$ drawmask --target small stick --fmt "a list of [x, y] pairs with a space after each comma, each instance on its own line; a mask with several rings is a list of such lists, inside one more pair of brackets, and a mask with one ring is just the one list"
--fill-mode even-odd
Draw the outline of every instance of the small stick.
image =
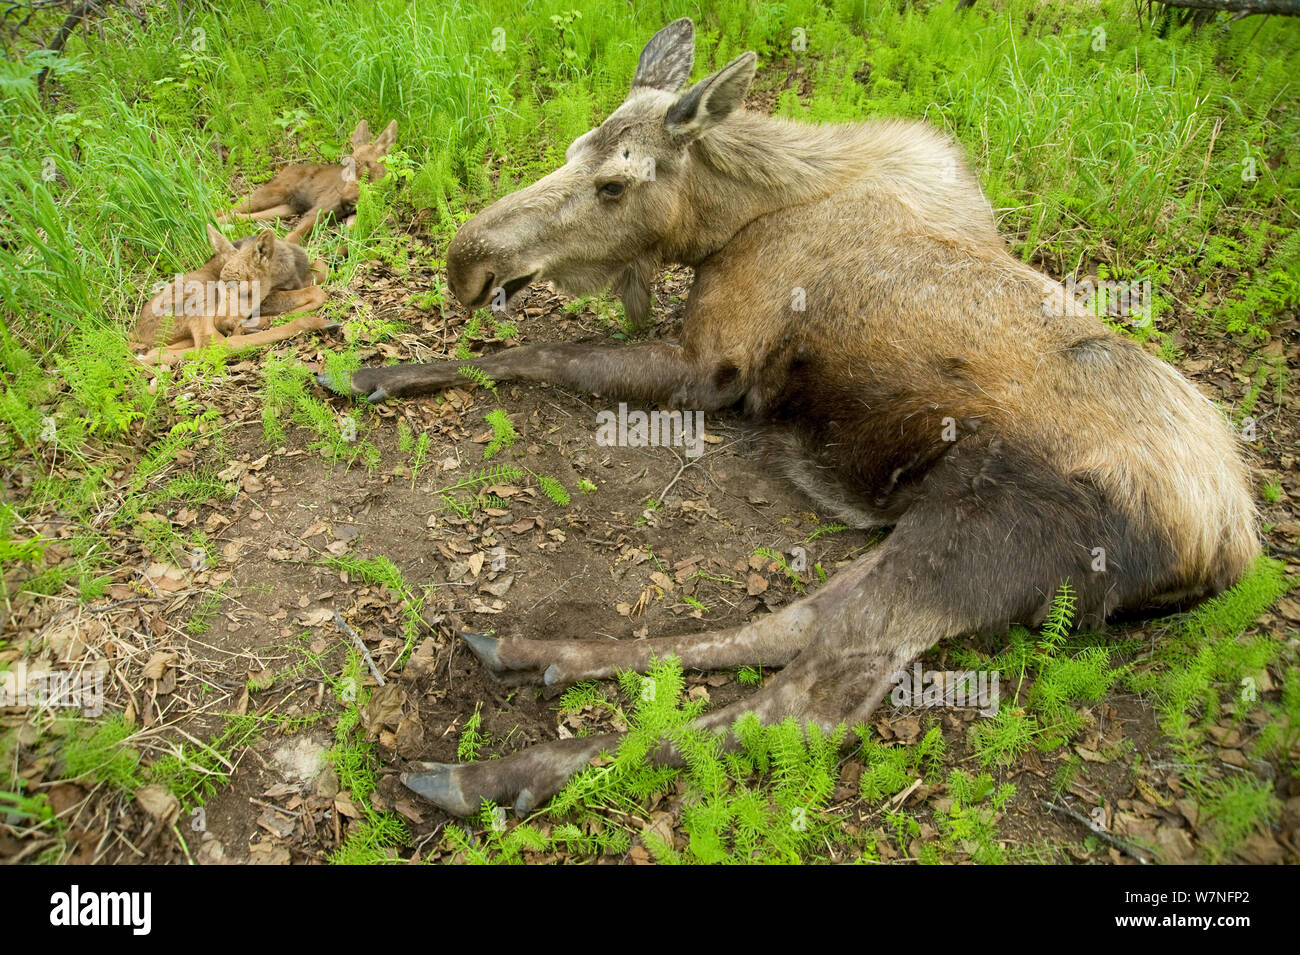
[[178, 840], [189, 865], [194, 866], [195, 862], [188, 848], [188, 845], [178, 829], [177, 824], [173, 822], [170, 828]]
[[922, 779], [918, 777], [914, 781], [907, 789], [893, 797], [890, 801], [895, 810], [903, 805], [906, 801], [922, 784]]
[[1040, 803], [1049, 809], [1062, 813], [1082, 824], [1099, 837], [1124, 853], [1136, 859], [1142, 864], [1149, 864], [1151, 860], [1142, 855], [1138, 850], [1122, 839], [1107, 831], [1089, 817], [1057, 803], [1039, 799]]
[[347, 624], [335, 608], [333, 612], [335, 622], [339, 629], [348, 634], [358, 649], [379, 685], [385, 685], [385, 681], [375, 664], [364, 643], [354, 629]]

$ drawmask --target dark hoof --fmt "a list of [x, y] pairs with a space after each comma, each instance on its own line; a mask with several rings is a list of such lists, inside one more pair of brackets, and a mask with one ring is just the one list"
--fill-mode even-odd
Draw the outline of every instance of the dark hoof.
[[[361, 397], [372, 403], [377, 403], [386, 399], [389, 395], [383, 387], [377, 387], [368, 393], [359, 389], [353, 376], [349, 376], [341, 382], [334, 381], [327, 374], [321, 373], [316, 375], [316, 379], [319, 385], [328, 391], [346, 397], [357, 398]], [[338, 322], [326, 327], [329, 329], [335, 329], [339, 327]]]
[[460, 630], [459, 634], [482, 664], [495, 672], [504, 669], [503, 665], [499, 657], [498, 649], [501, 641], [495, 637]]
[[524, 789], [519, 794], [515, 801], [513, 809], [516, 815], [521, 817], [527, 815], [535, 810], [544, 800], [536, 799], [529, 789]]
[[350, 397], [354, 395], [351, 389], [350, 379], [340, 382], [333, 379], [328, 375], [324, 373], [320, 373], [315, 376], [318, 384], [326, 390], [334, 393]]
[[465, 798], [457, 777], [463, 766], [459, 764], [421, 763], [422, 770], [418, 772], [408, 772], [400, 774], [399, 779], [405, 786], [440, 808], [454, 815], [470, 816], [479, 810], [479, 805], [473, 805]]
[[507, 640], [482, 634], [460, 631], [459, 635], [469, 647], [486, 671], [496, 680], [510, 686], [543, 685], [543, 695], [548, 698], [573, 681], [567, 681], [558, 686], [552, 686], [563, 679], [558, 666], [553, 664], [548, 667], [536, 661], [530, 641]]

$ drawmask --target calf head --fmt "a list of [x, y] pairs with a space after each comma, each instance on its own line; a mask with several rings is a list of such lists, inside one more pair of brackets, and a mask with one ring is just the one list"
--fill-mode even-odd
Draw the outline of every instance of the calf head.
[[397, 129], [397, 120], [392, 121], [372, 143], [369, 125], [366, 120], [361, 120], [351, 134], [350, 143], [353, 150], [351, 157], [351, 168], [356, 178], [368, 177], [372, 182], [381, 179], [386, 173], [384, 160], [395, 141]]
[[216, 250], [224, 257], [220, 270], [219, 277], [222, 282], [255, 282], [267, 284], [268, 293], [270, 289], [269, 279], [272, 272], [276, 243], [275, 233], [270, 230], [264, 230], [251, 240], [232, 244], [220, 233], [210, 227], [210, 237]]
[[690, 146], [729, 116], [740, 105], [754, 75], [756, 56], [748, 52], [684, 92], [678, 92], [691, 73], [694, 55], [693, 23], [685, 17], [660, 30], [643, 49], [628, 98], [603, 123], [570, 143], [563, 166], [532, 185], [499, 200], [463, 226], [448, 249], [447, 272], [451, 290], [469, 309], [489, 305], [499, 308], [530, 282], [549, 279], [566, 294], [589, 294], [612, 286], [621, 296], [630, 322], [640, 325], [648, 311], [650, 284], [668, 249], [694, 226], [695, 178]]

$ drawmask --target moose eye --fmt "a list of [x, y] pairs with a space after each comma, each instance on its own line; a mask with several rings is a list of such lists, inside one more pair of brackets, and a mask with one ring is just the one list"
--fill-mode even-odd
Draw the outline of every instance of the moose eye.
[[612, 198], [620, 196], [625, 191], [625, 184], [616, 180], [607, 182], [601, 185], [598, 190], [601, 195]]

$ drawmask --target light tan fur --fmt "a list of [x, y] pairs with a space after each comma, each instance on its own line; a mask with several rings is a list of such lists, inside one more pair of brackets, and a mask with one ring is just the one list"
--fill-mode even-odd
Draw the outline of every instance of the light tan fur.
[[340, 164], [296, 164], [282, 170], [218, 220], [250, 219], [262, 221], [279, 218], [302, 217], [285, 239], [291, 243], [299, 243], [312, 232], [322, 216], [331, 216], [351, 224], [359, 195], [358, 179], [364, 177], [376, 182], [386, 174], [384, 159], [395, 141], [398, 121], [392, 121], [384, 131], [372, 141], [368, 122], [361, 120], [349, 138], [353, 152]]
[[207, 230], [214, 254], [204, 265], [164, 286], [137, 311], [130, 346], [144, 365], [170, 365], [215, 341], [224, 341], [231, 350], [241, 350], [291, 338], [303, 331], [328, 327], [330, 322], [322, 316], [305, 315], [273, 328], [269, 324], [270, 317], [295, 312], [313, 312], [326, 301], [326, 294], [314, 281], [325, 273], [323, 263], [309, 263], [301, 248], [278, 241], [270, 230], [236, 246], [211, 225]]

